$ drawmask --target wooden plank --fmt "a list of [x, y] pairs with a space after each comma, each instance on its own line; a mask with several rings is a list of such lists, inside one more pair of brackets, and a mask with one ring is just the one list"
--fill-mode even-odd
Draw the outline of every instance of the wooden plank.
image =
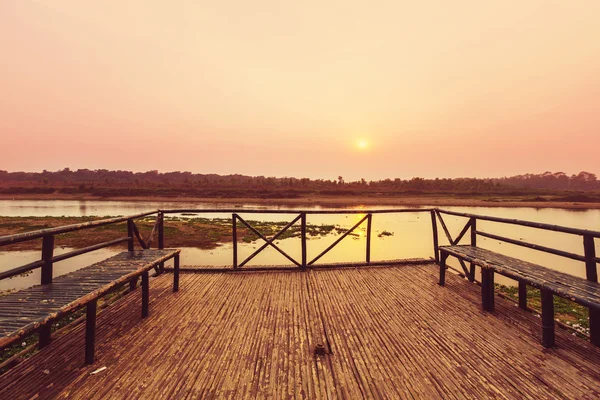
[[[538, 343], [539, 318], [498, 297], [494, 316], [480, 312], [478, 287], [448, 273], [445, 288], [437, 287], [437, 265], [389, 268], [311, 270], [306, 273], [288, 272], [181, 274], [182, 287], [176, 296], [172, 292], [172, 277], [164, 274], [152, 280], [153, 314], [139, 322], [139, 296], [126, 296], [99, 314], [95, 366], [82, 367], [84, 324], [57, 338], [52, 345], [12, 369], [0, 379], [0, 398], [144, 399], [173, 398], [446, 398], [460, 399], [465, 398], [598, 398], [600, 394], [600, 349], [560, 328], [555, 333], [562, 346], [546, 351]], [[314, 351], [318, 343], [326, 344], [327, 353], [317, 356]], [[106, 370], [94, 376], [89, 373], [104, 365]]]

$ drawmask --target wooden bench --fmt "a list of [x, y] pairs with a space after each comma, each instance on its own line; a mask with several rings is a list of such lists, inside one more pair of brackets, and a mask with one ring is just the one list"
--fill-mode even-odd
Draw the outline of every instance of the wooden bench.
[[481, 267], [482, 275], [481, 285], [483, 310], [494, 312], [494, 272], [518, 281], [519, 285], [519, 307], [527, 309], [526, 285], [530, 285], [541, 290], [542, 320], [542, 345], [547, 348], [555, 344], [554, 325], [554, 313], [553, 294], [573, 301], [589, 308], [590, 312], [590, 334], [591, 342], [600, 346], [600, 284], [595, 282], [564, 273], [555, 270], [473, 246], [465, 245], [439, 246], [440, 256], [440, 268], [439, 285], [445, 285], [446, 261], [450, 255], [459, 259]]
[[51, 323], [85, 306], [86, 308], [85, 360], [88, 365], [94, 362], [97, 300], [112, 291], [128, 283], [136, 282], [141, 275], [142, 281], [142, 318], [147, 317], [149, 297], [149, 270], [173, 258], [174, 262], [174, 282], [173, 291], [177, 291], [179, 284], [179, 249], [155, 249], [123, 252], [105, 260], [56, 278], [50, 284], [38, 285], [0, 297], [0, 350], [37, 330], [40, 336], [40, 348], [49, 345], [51, 338]]

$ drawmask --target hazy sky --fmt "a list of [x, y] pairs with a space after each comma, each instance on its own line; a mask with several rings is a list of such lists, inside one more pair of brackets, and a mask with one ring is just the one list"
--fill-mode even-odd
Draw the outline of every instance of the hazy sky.
[[[165, 171], [180, 170], [208, 173], [335, 178], [342, 174], [346, 179], [398, 177], [504, 176], [527, 172], [560, 171], [571, 173], [587, 170], [600, 174], [600, 0], [562, 0], [314, 1], [255, 0], [251, 1], [47, 0], [0, 0], [0, 169], [33, 171], [66, 167]], [[356, 144], [359, 139], [369, 143], [362, 151]]]

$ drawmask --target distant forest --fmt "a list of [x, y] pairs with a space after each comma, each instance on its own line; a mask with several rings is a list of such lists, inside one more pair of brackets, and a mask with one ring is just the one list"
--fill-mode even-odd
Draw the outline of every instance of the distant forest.
[[[427, 179], [416, 177], [408, 180], [398, 179], [345, 181], [342, 176], [330, 180], [286, 177], [281, 178], [260, 176], [197, 174], [189, 172], [173, 172], [161, 173], [157, 171], [139, 172], [79, 169], [75, 170], [66, 168], [55, 172], [45, 171], [37, 173], [0, 171], [0, 194], [54, 194], [89, 195], [103, 197], [136, 196], [147, 196], [238, 197], [292, 198], [309, 195], [341, 196], [348, 195], [374, 195], [397, 196], [425, 194], [482, 195], [489, 194], [524, 195], [565, 194], [566, 199], [575, 192], [600, 192], [600, 183], [595, 174], [586, 172], [569, 176], [561, 172], [556, 173], [528, 174], [509, 177], [484, 179], [475, 178]], [[599, 193], [586, 193], [586, 196], [597, 196]]]

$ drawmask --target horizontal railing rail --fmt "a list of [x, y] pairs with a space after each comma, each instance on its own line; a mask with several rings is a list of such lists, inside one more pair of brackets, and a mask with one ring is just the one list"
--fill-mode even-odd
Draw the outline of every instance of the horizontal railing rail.
[[[96, 220], [78, 224], [74, 224], [10, 235], [0, 236], [0, 246], [4, 246], [42, 238], [42, 250], [41, 259], [0, 273], [0, 280], [9, 278], [26, 273], [41, 267], [41, 284], [48, 284], [52, 282], [53, 264], [74, 257], [97, 250], [127, 242], [129, 251], [134, 251], [134, 239], [137, 239], [143, 249], [149, 248], [157, 229], [159, 238], [158, 248], [163, 248], [163, 231], [162, 227], [163, 215], [157, 210], [126, 216]], [[54, 255], [55, 243], [55, 236], [61, 234], [113, 224], [123, 223], [127, 222], [127, 236], [107, 241], [78, 249], [58, 255]], [[144, 241], [134, 221], [136, 219], [146, 217], [157, 213], [157, 219], [147, 242]], [[159, 270], [165, 268], [161, 263]]]
[[223, 213], [228, 214], [232, 213], [243, 214], [298, 214], [303, 213], [307, 215], [322, 214], [364, 214], [368, 213], [372, 214], [395, 213], [426, 212], [431, 212], [432, 208], [398, 209], [336, 209], [312, 210], [290, 209], [246, 209], [242, 208], [222, 209], [215, 208], [217, 209], [160, 209], [159, 211], [165, 214], [184, 213]]
[[474, 214], [451, 211], [437, 208], [436, 211], [443, 214], [472, 218], [484, 221], [489, 221], [510, 224], [535, 228], [578, 235], [595, 237], [596, 238], [600, 238], [600, 231], [587, 230], [543, 223], [514, 219], [486, 216]]
[[126, 221], [130, 219], [135, 219], [155, 214], [159, 211], [156, 210], [155, 211], [145, 212], [127, 216], [98, 220], [77, 224], [68, 225], [22, 233], [3, 236], [0, 236], [0, 246], [8, 245], [30, 240], [41, 238], [48, 235], [56, 235], [75, 231], [85, 229], [122, 222]]
[[[201, 214], [230, 214], [232, 222], [232, 238], [233, 242], [232, 261], [232, 269], [238, 269], [244, 266], [261, 252], [268, 247], [272, 247], [286, 258], [296, 267], [303, 269], [312, 266], [350, 234], [366, 221], [367, 222], [366, 233], [365, 265], [371, 264], [372, 215], [377, 214], [424, 213], [432, 213], [433, 209], [427, 208], [383, 209], [339, 209], [309, 210], [287, 209], [253, 209], [235, 208], [229, 209], [219, 208], [217, 209], [162, 209], [158, 211], [163, 215], [188, 213]], [[307, 215], [345, 215], [365, 215], [362, 219], [338, 238], [328, 247], [309, 262], [307, 256]], [[295, 218], [269, 239], [253, 227], [239, 214], [278, 214], [295, 215]], [[301, 230], [301, 261], [296, 260], [278, 246], [275, 241], [297, 222], [300, 222]], [[238, 250], [237, 229], [238, 221], [260, 239], [265, 242], [242, 262], [238, 262]]]

